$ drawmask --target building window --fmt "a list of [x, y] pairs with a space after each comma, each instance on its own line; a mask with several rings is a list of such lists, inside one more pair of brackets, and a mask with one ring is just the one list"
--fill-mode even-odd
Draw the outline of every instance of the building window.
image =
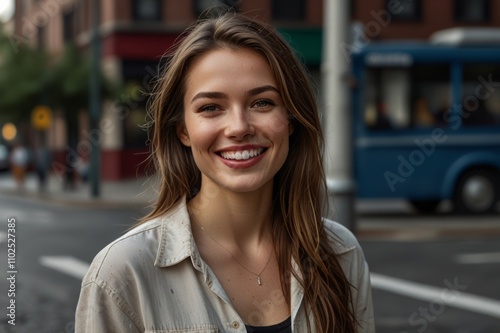
[[414, 21], [422, 19], [422, 0], [386, 0], [386, 7], [391, 14], [393, 19], [400, 21]]
[[43, 50], [45, 47], [45, 27], [43, 26], [38, 26], [37, 29], [37, 47], [39, 50]]
[[133, 3], [133, 19], [136, 21], [162, 21], [162, 0], [133, 0], [132, 5]]
[[305, 0], [272, 0], [272, 16], [274, 20], [298, 21], [305, 20]]
[[65, 12], [63, 14], [63, 38], [64, 42], [71, 41], [73, 38], [75, 34], [75, 23], [74, 16], [75, 18], [74, 12], [72, 9], [71, 11]]
[[241, 0], [194, 0], [194, 10], [197, 17], [203, 18], [207, 17], [210, 10], [215, 8], [219, 8], [229, 9], [237, 11]]
[[490, 19], [490, 0], [455, 0], [455, 20], [463, 22], [484, 22]]

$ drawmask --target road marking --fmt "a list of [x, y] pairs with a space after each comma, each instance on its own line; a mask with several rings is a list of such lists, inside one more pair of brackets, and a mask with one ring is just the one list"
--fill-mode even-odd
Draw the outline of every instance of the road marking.
[[7, 239], [7, 233], [2, 231], [0, 231], [0, 243], [2, 243], [6, 241]]
[[460, 264], [477, 264], [500, 263], [500, 252], [497, 252], [493, 253], [485, 253], [467, 254], [463, 254], [457, 255], [455, 261]]
[[421, 300], [439, 303], [443, 303], [449, 306], [493, 317], [500, 318], [500, 301], [464, 292], [460, 290], [452, 290], [447, 287], [441, 288], [413, 282], [386, 276], [375, 273], [371, 273], [371, 281], [374, 288], [402, 295]]
[[88, 270], [89, 264], [76, 258], [69, 256], [43, 256], [39, 258], [40, 264], [46, 267], [48, 267], [76, 278], [82, 280]]

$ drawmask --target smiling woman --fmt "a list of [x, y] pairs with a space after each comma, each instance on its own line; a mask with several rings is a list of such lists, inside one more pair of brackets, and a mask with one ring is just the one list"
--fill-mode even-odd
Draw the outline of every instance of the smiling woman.
[[151, 213], [126, 235], [111, 244], [98, 254], [83, 282], [76, 318], [76, 332], [332, 332], [337, 333], [374, 332], [369, 273], [363, 254], [354, 236], [339, 224], [322, 218], [327, 196], [322, 157], [323, 141], [317, 105], [305, 72], [293, 52], [273, 28], [238, 14], [228, 13], [219, 17], [201, 21], [189, 29], [169, 57], [166, 67], [158, 80], [150, 112], [150, 135], [153, 160], [161, 180], [158, 200]]

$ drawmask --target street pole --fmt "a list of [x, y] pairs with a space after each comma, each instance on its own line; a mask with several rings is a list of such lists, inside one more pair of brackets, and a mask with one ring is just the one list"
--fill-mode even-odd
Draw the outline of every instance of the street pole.
[[[99, 126], [101, 111], [101, 98], [100, 93], [101, 87], [100, 76], [100, 38], [99, 34], [100, 12], [100, 0], [92, 0], [92, 4], [91, 45], [91, 61], [90, 90], [90, 94], [89, 109], [91, 133], [96, 133], [100, 131]], [[90, 170], [91, 192], [91, 196], [95, 198], [100, 197], [100, 148], [95, 140], [90, 140], [91, 142]]]
[[322, 71], [324, 106], [326, 150], [325, 163], [328, 186], [330, 209], [329, 216], [345, 226], [355, 233], [356, 225], [354, 208], [355, 200], [355, 182], [353, 178], [352, 133], [352, 112], [350, 106], [350, 89], [348, 81], [349, 76], [350, 60], [343, 51], [348, 42], [350, 18], [349, 7], [349, 0], [324, 0], [324, 19], [323, 56]]

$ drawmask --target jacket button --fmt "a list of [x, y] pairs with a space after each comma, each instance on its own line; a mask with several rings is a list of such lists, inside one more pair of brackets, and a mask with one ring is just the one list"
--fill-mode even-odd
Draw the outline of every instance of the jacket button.
[[238, 321], [233, 321], [232, 324], [231, 324], [234, 329], [238, 329], [240, 325]]

